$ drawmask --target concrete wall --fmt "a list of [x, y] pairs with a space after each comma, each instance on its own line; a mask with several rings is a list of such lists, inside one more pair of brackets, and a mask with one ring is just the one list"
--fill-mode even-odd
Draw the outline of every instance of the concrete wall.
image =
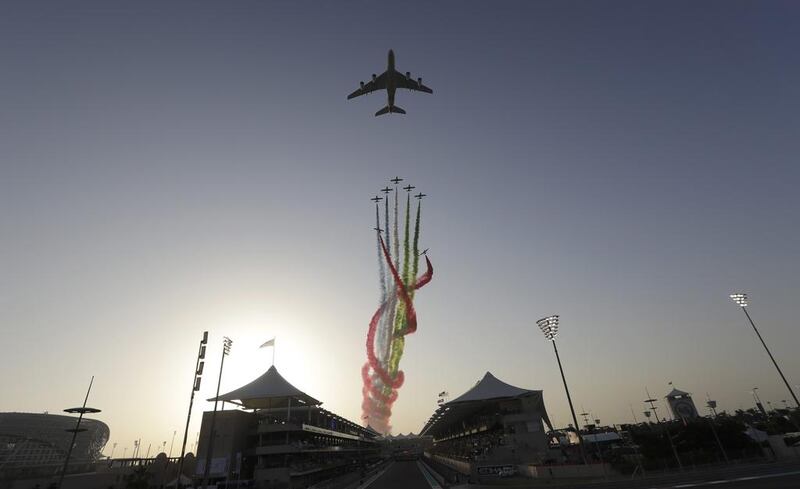
[[526, 477], [541, 479], [556, 479], [561, 478], [565, 479], [574, 478], [587, 478], [602, 477], [606, 474], [611, 474], [613, 469], [607, 464], [592, 464], [584, 465], [553, 465], [549, 466], [533, 465], [520, 465], [518, 468], [520, 474]]
[[[225, 473], [214, 474], [214, 469], [225, 471], [229, 477], [233, 477], [237, 467], [237, 454], [241, 452], [242, 464], [245, 465], [244, 456], [248, 449], [248, 435], [256, 430], [257, 424], [257, 417], [251, 413], [235, 410], [217, 411], [214, 429], [216, 433], [216, 438], [213, 446], [212, 461], [212, 476], [224, 476]], [[210, 425], [212, 412], [204, 412], [202, 418], [197, 459], [198, 463], [197, 471], [201, 476], [204, 469], [209, 442]], [[246, 467], [242, 467], [247, 477]]]
[[462, 461], [453, 459], [439, 455], [434, 455], [425, 453], [426, 455], [433, 460], [466, 475], [469, 475], [471, 471], [471, 467], [469, 463]]

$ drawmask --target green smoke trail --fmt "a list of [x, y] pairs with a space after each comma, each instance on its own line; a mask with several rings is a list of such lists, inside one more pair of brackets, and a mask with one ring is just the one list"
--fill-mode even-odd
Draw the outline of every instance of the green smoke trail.
[[[388, 192], [385, 195], [385, 223], [384, 227], [386, 231], [387, 243], [391, 243], [391, 238], [392, 238], [390, 229], [389, 214], [389, 201]], [[396, 228], [395, 231], [396, 233]]]
[[395, 187], [394, 218], [394, 254], [393, 258], [395, 266], [399, 267], [399, 243], [398, 220], [398, 201], [399, 197], [397, 184]]
[[[415, 282], [417, 277], [419, 261], [419, 249], [418, 245], [419, 241], [420, 226], [421, 208], [421, 199], [419, 199], [417, 209], [413, 242], [413, 265], [411, 275], [411, 280]], [[415, 289], [412, 285], [409, 291], [410, 297], [413, 297]]]
[[[392, 343], [392, 347], [388, 364], [390, 374], [394, 376], [399, 369], [399, 362], [404, 350], [404, 340], [403, 336], [407, 327], [406, 320], [406, 307], [403, 301], [396, 301], [395, 312], [393, 326], [393, 331], [395, 338]], [[400, 277], [408, 289], [409, 259], [410, 249], [409, 245], [410, 207], [410, 193], [407, 198], [404, 225], [403, 270]]]
[[409, 245], [410, 235], [409, 231], [410, 221], [410, 192], [408, 192], [407, 197], [405, 217], [404, 236], [404, 250], [402, 279], [407, 288], [407, 290], [410, 282], [409, 274], [410, 262], [410, 250]]

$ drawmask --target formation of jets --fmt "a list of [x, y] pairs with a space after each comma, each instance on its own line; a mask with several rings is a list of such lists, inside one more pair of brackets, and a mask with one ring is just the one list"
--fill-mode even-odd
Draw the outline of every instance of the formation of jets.
[[[373, 201], [376, 205], [381, 201], [385, 199], [377, 195], [369, 200]], [[403, 181], [403, 178], [397, 177], [397, 176], [389, 180], [396, 185]], [[409, 193], [417, 187], [411, 185], [408, 185], [402, 188]], [[388, 195], [389, 192], [393, 191], [393, 189], [387, 186], [380, 190], [380, 191]], [[426, 196], [426, 194], [420, 193], [413, 196], [420, 200]], [[373, 228], [378, 234], [382, 233], [384, 230], [378, 226], [378, 227]], [[426, 255], [429, 249], [427, 248], [421, 252], [416, 255], [421, 256]]]
[[422, 84], [422, 78], [413, 79], [410, 72], [406, 72], [404, 75], [395, 69], [395, 57], [391, 48], [388, 53], [388, 63], [387, 70], [380, 75], [372, 74], [372, 80], [366, 83], [361, 80], [359, 88], [347, 96], [347, 100], [379, 90], [386, 90], [388, 98], [388, 102], [387, 106], [375, 113], [375, 117], [389, 113], [393, 113], [406, 114], [405, 110], [399, 107], [394, 104], [395, 93], [398, 88], [403, 88], [414, 91], [418, 91], [428, 93], [434, 93], [431, 89]]

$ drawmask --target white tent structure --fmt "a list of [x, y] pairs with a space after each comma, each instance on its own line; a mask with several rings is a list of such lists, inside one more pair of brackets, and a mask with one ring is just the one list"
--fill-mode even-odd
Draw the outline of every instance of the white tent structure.
[[240, 405], [248, 409], [280, 408], [290, 406], [320, 406], [321, 402], [303, 392], [284, 379], [273, 365], [263, 374], [251, 382], [237, 389], [221, 395], [217, 398], [208, 399], [208, 401], [218, 400]]
[[501, 381], [490, 372], [486, 372], [482, 379], [461, 395], [439, 407], [434, 413], [420, 432], [420, 436], [431, 436], [443, 455], [448, 451], [448, 446], [469, 446], [476, 443], [487, 443], [503, 445], [494, 449], [489, 457], [499, 462], [519, 457], [534, 462], [545, 458], [548, 446], [543, 423], [552, 431], [552, 426], [544, 405], [542, 391], [521, 388]]

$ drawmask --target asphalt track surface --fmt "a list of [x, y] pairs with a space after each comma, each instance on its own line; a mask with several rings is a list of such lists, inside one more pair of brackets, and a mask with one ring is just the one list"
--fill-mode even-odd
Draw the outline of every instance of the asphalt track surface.
[[431, 489], [432, 485], [428, 481], [421, 471], [416, 461], [398, 461], [391, 464], [381, 475], [364, 489]]
[[[800, 489], [800, 464], [765, 464], [734, 467], [713, 471], [702, 471], [636, 480], [623, 480], [569, 485], [553, 484], [535, 484], [488, 486], [476, 486], [460, 485], [451, 487], [460, 489], [493, 487], [498, 489], [527, 488], [600, 489], [773, 489]], [[428, 481], [416, 462], [396, 462], [389, 465], [387, 469], [363, 488], [367, 489], [425, 489], [438, 488], [438, 483]]]
[[724, 489], [748, 489], [793, 488], [800, 489], [800, 465], [794, 464], [761, 464], [755, 465], [733, 466], [717, 470], [689, 472], [675, 475], [630, 481], [619, 480], [612, 482], [603, 482], [591, 484], [580, 484], [571, 487], [578, 489], [689, 489], [693, 488]]

